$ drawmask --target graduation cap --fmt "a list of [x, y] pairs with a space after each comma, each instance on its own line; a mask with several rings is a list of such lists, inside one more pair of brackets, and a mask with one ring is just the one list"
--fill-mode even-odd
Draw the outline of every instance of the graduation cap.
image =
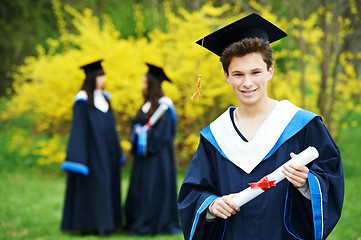
[[[288, 35], [276, 26], [257, 14], [253, 13], [232, 23], [204, 37], [196, 42], [198, 44], [214, 53], [219, 56], [221, 56], [224, 50], [233, 43], [241, 40], [247, 38], [254, 38], [256, 37], [262, 39], [267, 42], [270, 43], [274, 42]], [[201, 98], [201, 74], [199, 74], [196, 88], [195, 93], [191, 97], [192, 101], [196, 96], [196, 100], [197, 99]], [[201, 59], [200, 64], [201, 66]]]
[[196, 43], [204, 47], [219, 56], [221, 56], [224, 50], [231, 44], [235, 42], [240, 41], [245, 38], [253, 38], [255, 37], [260, 38], [271, 43], [276, 41], [288, 35], [279, 28], [274, 25], [256, 13], [253, 13], [232, 23], [216, 31], [197, 41]]
[[171, 82], [172, 82], [167, 76], [163, 70], [163, 69], [157, 66], [147, 63], [146, 63], [149, 69], [147, 73], [151, 74], [154, 78], [155, 77], [161, 84], [163, 80], [165, 80]]
[[97, 70], [102, 69], [101, 62], [104, 60], [100, 60], [93, 62], [86, 65], [79, 67], [84, 70], [85, 74], [88, 75], [88, 74]]

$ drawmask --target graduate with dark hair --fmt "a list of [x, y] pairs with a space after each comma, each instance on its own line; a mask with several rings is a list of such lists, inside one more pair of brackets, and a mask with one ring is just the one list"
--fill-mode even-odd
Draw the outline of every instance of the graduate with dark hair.
[[164, 72], [162, 68], [147, 63], [149, 70], [144, 76], [143, 81], [143, 91], [144, 103], [138, 111], [136, 116], [132, 121], [132, 152], [135, 156], [125, 208], [126, 214], [127, 225], [131, 233], [137, 235], [175, 234], [181, 231], [177, 209], [176, 170], [175, 165], [174, 139], [176, 131], [176, 113], [172, 102], [170, 98], [164, 96], [161, 86], [162, 81], [171, 81]]
[[[265, 239], [289, 240], [294, 239], [326, 239], [340, 218], [344, 194], [344, 180], [341, 156], [338, 148], [320, 117], [313, 113], [299, 108], [287, 100], [277, 101], [267, 96], [267, 82], [271, 80], [274, 74], [272, 49], [269, 44], [286, 36], [283, 31], [257, 14], [251, 14], [207, 36], [197, 42], [220, 57], [226, 82], [231, 86], [239, 106], [229, 108], [207, 127], [200, 132], [200, 143], [188, 169], [179, 194], [178, 204], [185, 239], [205, 239], [248, 240]], [[287, 179], [274, 185], [268, 182], [268, 188], [261, 188], [264, 192], [239, 208], [234, 198], [239, 192], [249, 187], [250, 183], [255, 183], [269, 174], [309, 146], [316, 147], [320, 157], [305, 166], [296, 164], [286, 164], [282, 170]], [[256, 187], [262, 184], [251, 184]]]
[[120, 167], [124, 164], [125, 160], [119, 141], [116, 129], [116, 125], [110, 103], [110, 94], [103, 89], [105, 82], [105, 74], [100, 60], [81, 67], [84, 70], [86, 77], [80, 92], [76, 95], [73, 110], [73, 120], [67, 150], [66, 160], [62, 164], [62, 169], [67, 171], [67, 179], [65, 199], [61, 229], [65, 231], [77, 230], [84, 234], [91, 234], [95, 233], [104, 236], [122, 227], [121, 213], [120, 182]]

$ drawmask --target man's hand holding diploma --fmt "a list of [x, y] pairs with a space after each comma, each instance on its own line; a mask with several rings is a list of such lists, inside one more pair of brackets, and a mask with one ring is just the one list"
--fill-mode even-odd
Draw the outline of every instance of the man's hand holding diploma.
[[[230, 195], [225, 195], [220, 198], [215, 199], [212, 203], [209, 208], [210, 212], [214, 215], [221, 218], [226, 219], [232, 215], [235, 215], [240, 209], [236, 202], [232, 199], [238, 194], [228, 194]], [[309, 170], [307, 167], [299, 164], [292, 163], [290, 164], [285, 164], [282, 171], [285, 175], [286, 179], [291, 183], [297, 188], [301, 187], [306, 181]], [[298, 155], [291, 153], [290, 155], [292, 159]]]
[[[313, 147], [309, 147], [304, 151], [297, 155], [293, 153], [290, 154], [292, 160], [290, 160], [281, 166], [272, 173], [260, 180], [260, 182], [265, 181], [267, 182], [270, 181], [269, 188], [273, 187], [277, 183], [285, 178], [297, 188], [301, 187], [305, 182], [306, 182], [309, 170], [305, 165], [312, 161], [318, 157], [318, 151]], [[226, 195], [216, 199], [209, 205], [209, 210], [214, 216], [219, 217], [226, 219], [240, 210], [240, 207], [249, 201], [256, 197], [268, 189], [254, 188], [251, 186], [255, 183], [252, 183], [250, 187], [238, 193]]]
[[[284, 173], [286, 178], [289, 182], [293, 184], [294, 187], [298, 188], [300, 187], [306, 182], [309, 170], [306, 166], [298, 164], [292, 163], [290, 164], [285, 164], [282, 172]], [[292, 153], [290, 155], [292, 159], [297, 156], [296, 154]]]
[[209, 210], [214, 216], [226, 219], [232, 215], [236, 215], [236, 212], [240, 211], [240, 207], [237, 204], [233, 199], [237, 194], [228, 194], [230, 195], [225, 195], [221, 197], [216, 199], [210, 204], [209, 209]]

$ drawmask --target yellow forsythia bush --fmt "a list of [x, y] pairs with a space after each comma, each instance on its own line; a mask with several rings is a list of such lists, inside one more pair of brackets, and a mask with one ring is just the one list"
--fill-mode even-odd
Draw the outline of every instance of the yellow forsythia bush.
[[[103, 16], [103, 24], [99, 25], [99, 19], [92, 14], [91, 10], [87, 9], [80, 13], [69, 6], [64, 7], [73, 17], [72, 24], [76, 30], [76, 34], [67, 33], [58, 39], [50, 39], [48, 43], [50, 48], [47, 52], [42, 46], [38, 46], [38, 55], [27, 58], [24, 65], [20, 66], [14, 76], [15, 80], [14, 87], [16, 93], [9, 102], [6, 110], [1, 115], [2, 120], [10, 120], [30, 112], [36, 132], [47, 134], [53, 138], [49, 141], [37, 143], [37, 153], [40, 157], [39, 164], [45, 164], [64, 161], [65, 155], [65, 143], [61, 140], [68, 135], [72, 114], [73, 98], [79, 90], [85, 76], [79, 66], [100, 59], [104, 59], [102, 64], [107, 76], [106, 88], [112, 95], [112, 107], [115, 113], [120, 137], [124, 151], [128, 153], [130, 148], [129, 137], [129, 119], [133, 117], [143, 101], [141, 93], [142, 76], [147, 70], [146, 61], [162, 67], [172, 80], [173, 84], [165, 82], [163, 86], [165, 94], [173, 100], [178, 116], [178, 124], [176, 146], [178, 160], [184, 163], [189, 162], [196, 149], [199, 139], [198, 131], [207, 125], [231, 105], [237, 105], [231, 87], [225, 83], [221, 65], [217, 57], [195, 43], [198, 39], [223, 26], [246, 15], [238, 9], [230, 9], [227, 4], [218, 8], [206, 3], [199, 11], [190, 13], [181, 8], [177, 16], [171, 12], [168, 1], [164, 8], [168, 22], [166, 32], [155, 29], [145, 37], [143, 31], [139, 6], [135, 8], [137, 19], [137, 37], [121, 38], [121, 32], [114, 28], [112, 21], [108, 16]], [[316, 27], [315, 16], [311, 15], [308, 21], [302, 22], [296, 20], [289, 22], [273, 14], [271, 8], [258, 5], [254, 0], [250, 4], [264, 17], [297, 37], [299, 24], [303, 24], [307, 44], [314, 49], [316, 56], [306, 55], [307, 89], [306, 101], [307, 109], [317, 112], [316, 97], [318, 92], [320, 73], [318, 68], [321, 57], [317, 55], [320, 47], [318, 41], [322, 35], [322, 31]], [[301, 55], [297, 49], [285, 49], [278, 45], [293, 39], [285, 39], [272, 45], [275, 50], [275, 77], [270, 83], [270, 96], [280, 100], [287, 98], [296, 104], [301, 105], [301, 93], [299, 87], [301, 77], [294, 64]], [[193, 102], [190, 98], [194, 93], [199, 72], [201, 75], [201, 99]], [[345, 90], [350, 91], [349, 86], [360, 89], [360, 83], [356, 81], [347, 81], [345, 87], [335, 89], [343, 94]], [[344, 112], [348, 110], [343, 108], [346, 100], [335, 102], [335, 108]], [[346, 79], [353, 75], [353, 69], [348, 69], [339, 78]], [[287, 60], [284, 65], [286, 71], [278, 71], [277, 61]], [[232, 17], [221, 17], [233, 10]], [[65, 41], [66, 46], [62, 52], [58, 50]], [[347, 59], [351, 56], [345, 56], [341, 59], [347, 64]]]

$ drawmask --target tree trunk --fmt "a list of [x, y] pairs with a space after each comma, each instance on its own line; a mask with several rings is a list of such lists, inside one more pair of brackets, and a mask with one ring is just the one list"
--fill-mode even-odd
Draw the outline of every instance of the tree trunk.
[[[305, 49], [305, 42], [304, 38], [303, 33], [304, 32], [303, 25], [301, 24], [299, 28], [300, 36], [298, 42], [299, 42], [300, 52], [301, 52], [299, 62], [301, 78], [300, 80], [301, 98], [301, 107], [304, 108], [306, 107], [306, 103], [305, 98], [306, 94], [305, 79], [305, 65], [304, 61]], [[304, 12], [302, 7], [298, 8], [298, 16], [302, 23], [305, 22], [304, 21]]]
[[330, 61], [330, 53], [327, 39], [330, 31], [327, 22], [327, 0], [322, 0], [323, 4], [326, 8], [322, 14], [321, 17], [321, 28], [323, 29], [324, 35], [322, 41], [322, 48], [323, 58], [321, 61], [321, 68], [320, 91], [318, 97], [317, 105], [320, 111], [320, 113], [324, 118], [328, 119], [327, 112], [326, 114], [325, 108], [327, 96], [327, 86], [328, 72]]

